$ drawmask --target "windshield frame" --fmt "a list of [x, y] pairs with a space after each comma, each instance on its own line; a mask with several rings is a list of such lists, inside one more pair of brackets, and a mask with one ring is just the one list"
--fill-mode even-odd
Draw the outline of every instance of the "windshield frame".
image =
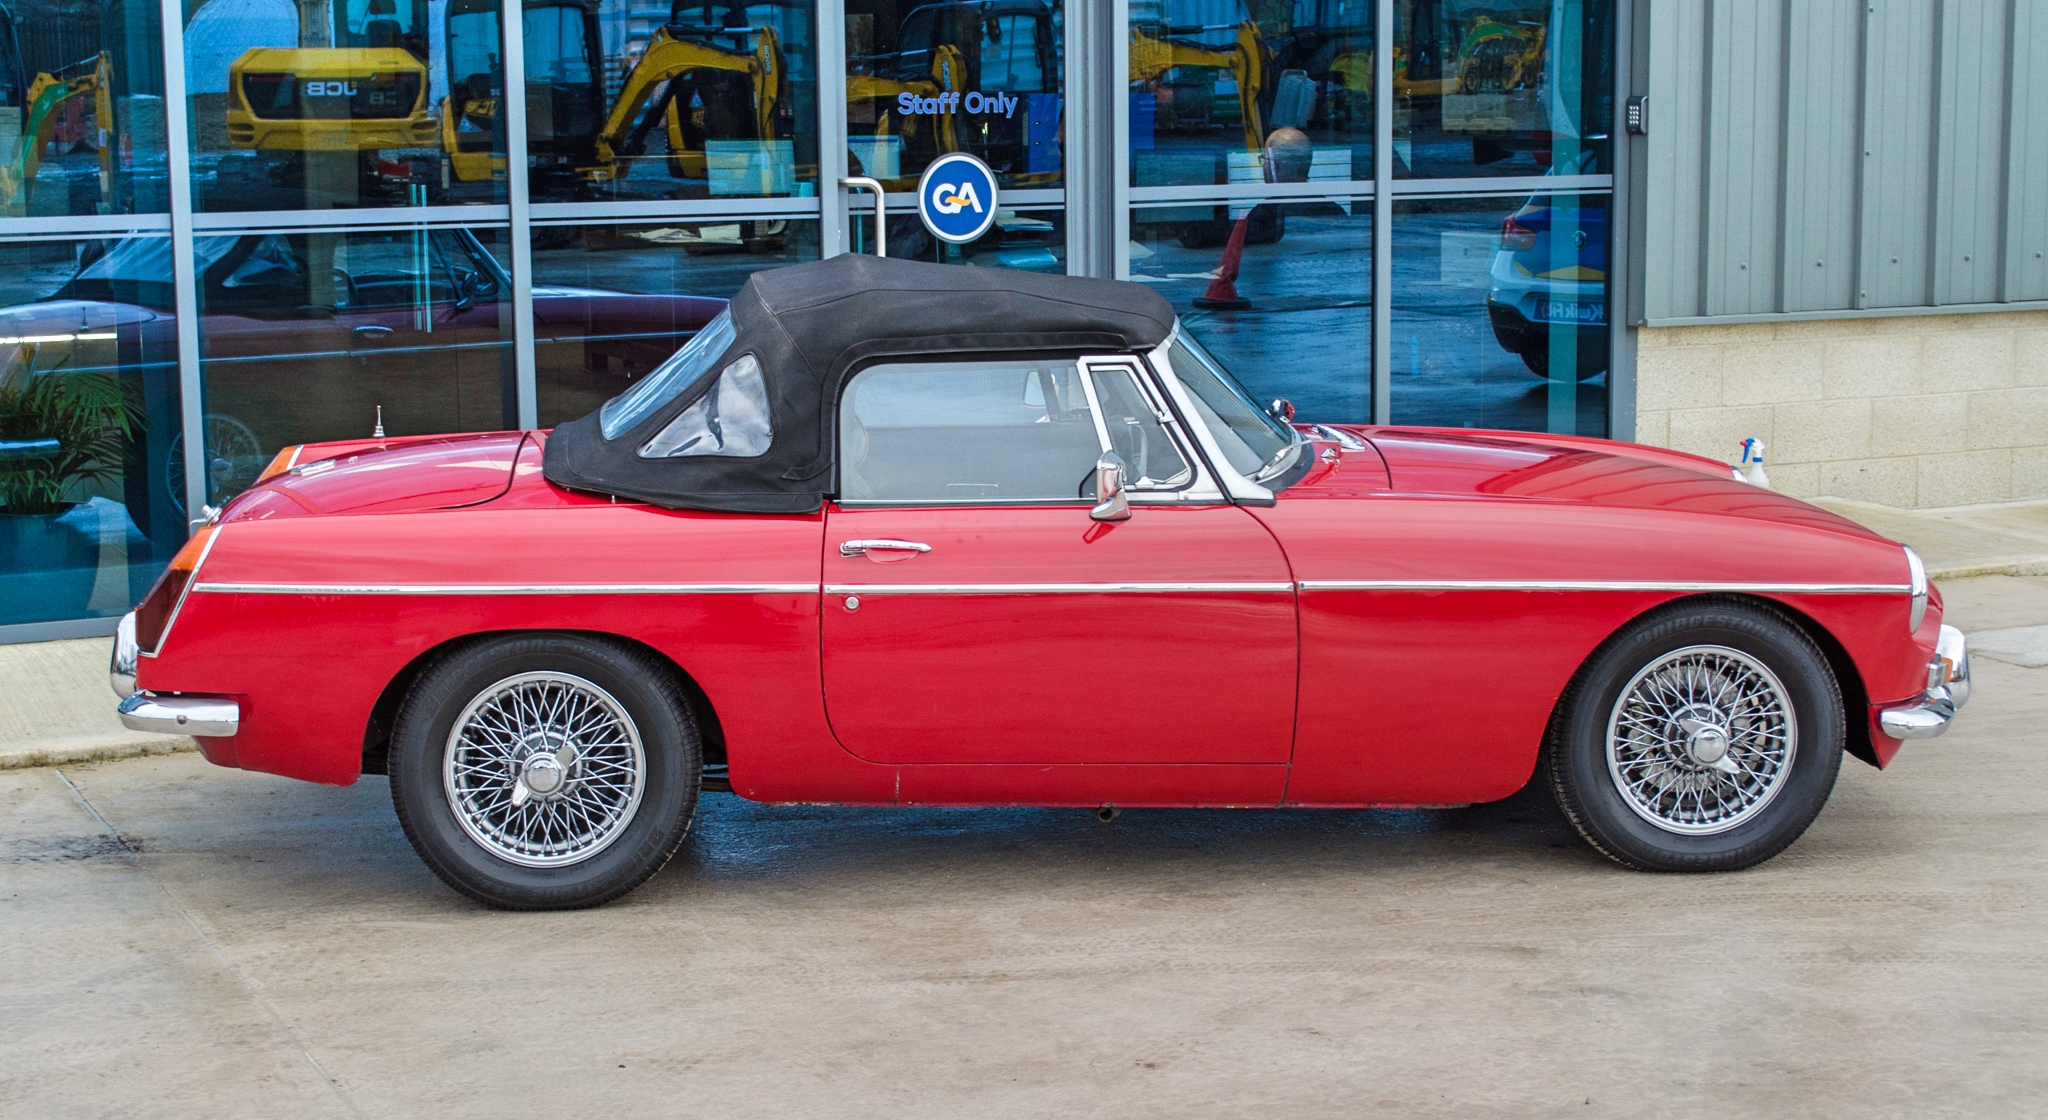
[[[1161, 382], [1166, 385], [1218, 477], [1226, 481], [1225, 488], [1232, 498], [1258, 504], [1270, 504], [1276, 491], [1283, 489], [1299, 476], [1297, 468], [1308, 462], [1304, 451], [1312, 442], [1296, 428], [1278, 419], [1259, 406], [1222, 364], [1195, 340], [1178, 319], [1168, 337], [1147, 356]], [[1260, 454], [1234, 431], [1217, 432], [1206, 397], [1195, 392], [1172, 361], [1171, 350], [1178, 342], [1194, 356], [1202, 373], [1208, 376], [1275, 435], [1283, 435], [1289, 441], [1264, 460], [1258, 469], [1248, 474], [1236, 466], [1225, 450], [1224, 439], [1235, 441], [1244, 451]]]

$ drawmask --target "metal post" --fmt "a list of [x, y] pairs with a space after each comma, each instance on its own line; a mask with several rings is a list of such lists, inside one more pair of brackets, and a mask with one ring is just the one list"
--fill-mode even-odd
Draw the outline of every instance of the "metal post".
[[1393, 68], [1394, 0], [1378, 0], [1374, 44], [1374, 168], [1372, 252], [1371, 420], [1377, 424], [1391, 423], [1390, 359], [1391, 355], [1393, 118]]
[[1112, 152], [1105, 164], [1110, 175], [1109, 234], [1111, 253], [1111, 278], [1129, 280], [1130, 219], [1129, 54], [1129, 0], [1109, 0], [1109, 71], [1106, 95], [1110, 107]]
[[501, 51], [507, 171], [505, 182], [509, 206], [515, 396], [516, 427], [527, 429], [538, 427], [536, 336], [533, 319], [531, 229], [530, 216], [526, 87], [523, 52], [523, 0], [501, 0]]
[[883, 186], [878, 180], [870, 177], [843, 177], [838, 182], [842, 193], [853, 190], [871, 191], [875, 197], [875, 241], [876, 257], [886, 257], [886, 198]]
[[[1643, 245], [1635, 178], [1638, 147], [1647, 141], [1629, 132], [1619, 114], [1609, 125], [1613, 181], [1608, 225], [1610, 270], [1607, 289], [1609, 329], [1608, 437], [1633, 442], [1636, 428], [1635, 325], [1639, 317], [1641, 283], [1637, 256]], [[1615, 7], [1615, 106], [1620, 110], [1637, 91], [1638, 39], [1647, 46], [1649, 0], [1621, 0]]]
[[189, 529], [204, 523], [208, 491], [208, 450], [205, 443], [200, 327], [193, 239], [189, 112], [185, 80], [182, 0], [160, 0], [161, 33], [164, 55], [166, 145], [177, 346], [181, 436], [185, 469], [184, 492]]
[[816, 0], [816, 64], [818, 75], [818, 180], [821, 257], [830, 258], [848, 250], [848, 191], [842, 183], [848, 172], [845, 16], [843, 0]]
[[1070, 275], [1110, 278], [1118, 277], [1114, 184], [1127, 146], [1125, 132], [1119, 128], [1118, 100], [1127, 98], [1118, 62], [1128, 50], [1122, 43], [1125, 0], [1070, 0], [1067, 10], [1065, 54], [1066, 64], [1063, 178], [1065, 186], [1067, 270]]

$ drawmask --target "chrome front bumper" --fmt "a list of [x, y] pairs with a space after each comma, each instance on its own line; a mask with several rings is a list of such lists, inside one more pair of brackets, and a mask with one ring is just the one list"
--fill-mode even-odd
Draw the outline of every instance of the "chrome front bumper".
[[1935, 658], [1928, 665], [1928, 687], [1921, 697], [1911, 703], [1882, 710], [1878, 714], [1879, 727], [1884, 734], [1899, 740], [1935, 738], [1945, 733], [1956, 713], [1968, 700], [1971, 690], [1971, 674], [1966, 638], [1958, 628], [1944, 624], [1940, 629]]
[[118, 710], [123, 725], [132, 730], [202, 737], [230, 737], [237, 734], [239, 725], [239, 705], [235, 700], [198, 697], [159, 697], [138, 691], [123, 700]]

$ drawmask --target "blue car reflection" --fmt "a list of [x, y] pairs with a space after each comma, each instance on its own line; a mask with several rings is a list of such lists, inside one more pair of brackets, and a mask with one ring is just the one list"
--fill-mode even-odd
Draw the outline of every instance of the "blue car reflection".
[[1487, 311], [1496, 340], [1506, 350], [1517, 355], [1531, 373], [1550, 378], [1554, 366], [1570, 365], [1579, 380], [1593, 377], [1607, 370], [1608, 339], [1607, 298], [1608, 242], [1606, 197], [1564, 194], [1531, 196], [1502, 222], [1501, 243], [1491, 262]]

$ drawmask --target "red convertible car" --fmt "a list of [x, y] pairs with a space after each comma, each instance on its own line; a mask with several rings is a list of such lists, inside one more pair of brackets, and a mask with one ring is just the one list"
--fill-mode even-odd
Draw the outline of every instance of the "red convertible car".
[[1844, 751], [1883, 767], [1906, 739], [1940, 734], [1969, 690], [1968, 654], [1912, 551], [1825, 511], [1741, 482], [1723, 464], [1668, 451], [1571, 436], [1295, 425], [1251, 401], [1150, 292], [1135, 285], [847, 256], [759, 274], [686, 347], [593, 414], [549, 431], [340, 443], [292, 448], [196, 535], [125, 626], [114, 669], [128, 726], [196, 735], [211, 762], [339, 785], [385, 772], [399, 818], [422, 858], [456, 890], [498, 907], [596, 905], [635, 888], [678, 848], [704, 787], [763, 801], [886, 805], [1449, 806], [1505, 798], [1540, 774], [1589, 843], [1626, 866], [1659, 870], [1732, 870], [1765, 861], [1798, 838], [1828, 798]]

